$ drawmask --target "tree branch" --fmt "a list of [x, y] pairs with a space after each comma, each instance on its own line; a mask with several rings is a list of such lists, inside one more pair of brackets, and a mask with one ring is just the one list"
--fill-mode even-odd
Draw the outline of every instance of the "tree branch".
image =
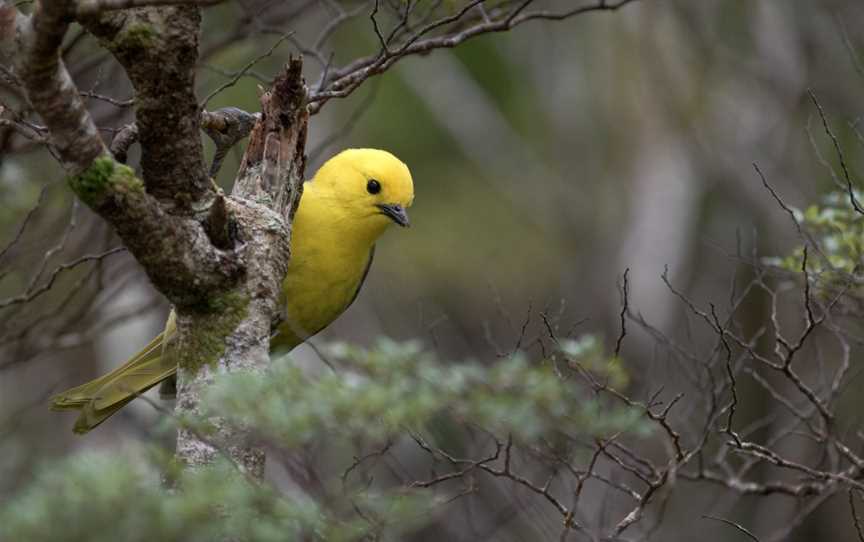
[[79, 20], [91, 33], [100, 38], [126, 71], [135, 89], [135, 114], [142, 154], [141, 161], [144, 182], [148, 192], [163, 204], [168, 212], [186, 215], [206, 211], [216, 195], [205, 166], [200, 133], [199, 109], [194, 90], [194, 72], [198, 56], [200, 11], [196, 4], [172, 7], [140, 9], [116, 14], [79, 16]]
[[[463, 20], [474, 8], [482, 5], [485, 0], [471, 0], [455, 13], [426, 24], [409, 35], [400, 44], [394, 45], [379, 38], [382, 47], [376, 54], [357, 59], [342, 68], [326, 72], [310, 99], [310, 113], [315, 114], [329, 99], [347, 97], [366, 80], [387, 70], [400, 59], [407, 56], [426, 54], [436, 49], [453, 48], [470, 39], [481, 35], [507, 31], [523, 23], [533, 20], [563, 20], [593, 11], [613, 11], [637, 0], [620, 0], [611, 3], [606, 0], [599, 0], [591, 4], [563, 12], [552, 12], [542, 11], [523, 13], [533, 0], [528, 0], [511, 9], [506, 9], [491, 19], [485, 11], [478, 15], [478, 22], [462, 30], [448, 32], [443, 35], [420, 39], [436, 30]], [[373, 22], [377, 23], [373, 15], [369, 15]]]
[[[253, 129], [231, 197], [218, 196], [208, 220], [212, 240], [235, 229], [243, 235], [241, 249], [243, 261], [248, 262], [244, 281], [231, 291], [220, 295], [217, 309], [203, 313], [193, 310], [177, 309], [177, 324], [181, 336], [192, 337], [196, 345], [175, 344], [168, 346], [178, 358], [178, 412], [202, 414], [202, 396], [216, 372], [263, 372], [269, 364], [270, 332], [280, 317], [279, 295], [290, 257], [289, 245], [292, 219], [300, 198], [305, 167], [305, 147], [308, 117], [306, 110], [307, 91], [302, 76], [302, 60], [293, 58], [270, 90], [261, 97], [262, 111]], [[252, 476], [261, 477], [265, 455], [262, 447], [254, 441], [248, 428], [231, 426], [217, 416], [208, 420], [217, 428], [216, 435], [205, 441], [192, 432], [182, 429], [178, 432], [177, 455], [182, 462], [193, 467], [212, 463], [222, 447]], [[234, 221], [236, 229], [225, 222]]]
[[[65, 169], [72, 174], [82, 173], [98, 157], [107, 151], [70, 75], [60, 58], [58, 52], [68, 27], [69, 1], [38, 2], [29, 20], [25, 20], [4, 2], [0, 6], [2, 10], [4, 36], [7, 36], [13, 19], [17, 30], [17, 40], [20, 50], [12, 57], [17, 59], [17, 74], [26, 88], [29, 101], [42, 118]], [[2, 41], [12, 41], [7, 37]]]
[[[196, 305], [216, 290], [235, 281], [242, 267], [234, 252], [216, 249], [210, 242], [201, 224], [196, 221], [171, 216], [148, 192], [133, 172], [113, 159], [99, 136], [94, 123], [58, 53], [69, 23], [72, 3], [68, 1], [38, 2], [30, 19], [23, 18], [3, 1], [0, 5], [0, 22], [5, 30], [15, 27], [19, 33], [14, 41], [4, 37], [4, 44], [16, 42], [21, 49], [13, 56], [17, 61], [17, 70], [31, 104], [42, 119], [69, 177], [70, 186], [79, 198], [114, 226], [126, 246], [143, 266], [156, 287], [174, 303], [180, 305]], [[195, 136], [179, 142], [174, 148], [150, 153], [150, 165], [172, 157], [184, 148], [197, 148], [200, 154], [200, 137], [197, 131], [198, 112], [195, 108]], [[151, 97], [135, 103], [146, 102], [137, 126], [161, 123], [160, 116], [178, 121]], [[166, 172], [181, 175], [167, 183], [178, 192], [171, 196], [183, 202], [188, 176], [183, 176], [183, 160], [178, 159], [180, 170], [173, 163], [154, 177], [162, 180]], [[201, 175], [207, 182], [205, 192], [215, 194], [209, 179]], [[151, 142], [159, 140], [150, 129]], [[155, 135], [165, 135], [160, 128]]]

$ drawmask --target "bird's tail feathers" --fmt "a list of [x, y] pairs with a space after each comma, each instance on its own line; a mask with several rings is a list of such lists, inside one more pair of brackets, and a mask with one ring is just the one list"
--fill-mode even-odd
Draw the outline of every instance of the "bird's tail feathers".
[[51, 400], [53, 410], [80, 409], [81, 413], [74, 427], [75, 433], [85, 433], [94, 428], [131, 401], [157, 384], [176, 373], [176, 365], [163, 357], [163, 333], [159, 335], [127, 362], [113, 371], [99, 378], [57, 394]]

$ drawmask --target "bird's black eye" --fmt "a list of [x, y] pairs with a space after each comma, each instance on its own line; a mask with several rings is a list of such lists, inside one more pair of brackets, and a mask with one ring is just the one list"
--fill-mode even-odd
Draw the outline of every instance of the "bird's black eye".
[[370, 179], [367, 184], [367, 191], [371, 194], [378, 194], [381, 190], [380, 182], [374, 179]]

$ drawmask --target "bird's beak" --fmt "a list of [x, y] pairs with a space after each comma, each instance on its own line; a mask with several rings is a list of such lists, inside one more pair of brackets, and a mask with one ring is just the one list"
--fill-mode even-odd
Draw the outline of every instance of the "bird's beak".
[[376, 204], [380, 211], [380, 212], [391, 219], [397, 224], [402, 227], [410, 227], [410, 222], [407, 213], [403, 206], [396, 204]]

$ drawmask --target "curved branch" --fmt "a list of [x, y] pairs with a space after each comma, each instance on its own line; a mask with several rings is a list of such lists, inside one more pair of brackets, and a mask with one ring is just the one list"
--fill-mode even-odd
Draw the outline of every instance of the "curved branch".
[[472, 0], [455, 13], [444, 17], [425, 25], [411, 34], [399, 46], [385, 45], [376, 54], [357, 59], [339, 69], [332, 71], [326, 76], [332, 80], [328, 85], [323, 79], [317, 88], [324, 88], [311, 94], [310, 101], [310, 113], [317, 113], [326, 102], [333, 98], [340, 98], [348, 96], [369, 78], [383, 73], [399, 60], [408, 56], [426, 54], [436, 49], [453, 48], [470, 39], [481, 35], [507, 31], [523, 23], [533, 20], [563, 20], [586, 13], [598, 11], [614, 11], [637, 0], [619, 0], [615, 2], [600, 0], [588, 5], [562, 12], [537, 11], [528, 13], [522, 13], [534, 0], [524, 1], [514, 8], [501, 14], [497, 18], [491, 17], [484, 11], [478, 14], [478, 22], [462, 30], [449, 32], [442, 35], [420, 39], [440, 28], [465, 20], [466, 15], [474, 8], [481, 8], [484, 0]]
[[[42, 118], [65, 169], [72, 174], [77, 174], [87, 169], [96, 158], [107, 151], [70, 75], [59, 55], [59, 50], [68, 27], [69, 2], [57, 1], [53, 2], [39, 2], [29, 20], [25, 20], [19, 15], [12, 15], [13, 8], [1, 3], [4, 32], [14, 17], [20, 50], [15, 55], [19, 77], [26, 88], [28, 97], [34, 109]], [[12, 41], [7, 38], [3, 42]]]

